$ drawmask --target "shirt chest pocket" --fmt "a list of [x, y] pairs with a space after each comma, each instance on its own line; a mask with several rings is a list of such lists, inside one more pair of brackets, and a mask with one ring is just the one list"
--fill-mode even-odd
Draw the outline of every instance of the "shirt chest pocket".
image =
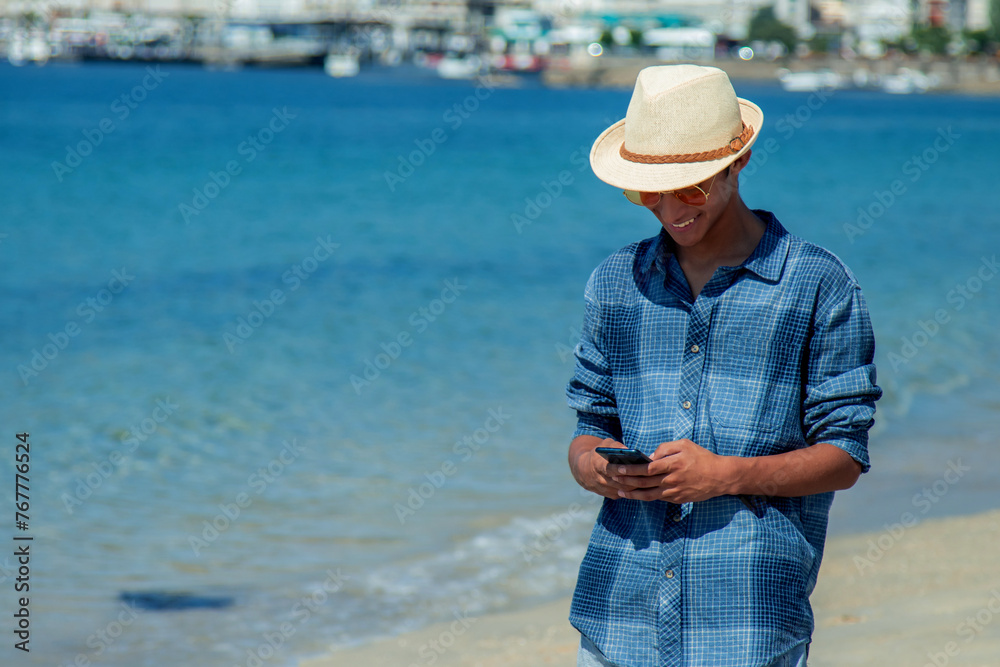
[[708, 382], [709, 416], [713, 426], [738, 429], [750, 432], [771, 432], [777, 428], [775, 397], [776, 387], [772, 370], [775, 360], [771, 350], [773, 341], [762, 338], [743, 334], [729, 337], [716, 343], [707, 378]]

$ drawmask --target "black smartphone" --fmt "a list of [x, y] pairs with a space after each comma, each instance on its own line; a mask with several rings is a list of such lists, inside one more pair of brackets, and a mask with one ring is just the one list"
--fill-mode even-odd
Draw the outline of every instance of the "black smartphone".
[[638, 449], [628, 449], [604, 447], [597, 447], [594, 451], [613, 464], [626, 464], [624, 465], [650, 463], [651, 459]]

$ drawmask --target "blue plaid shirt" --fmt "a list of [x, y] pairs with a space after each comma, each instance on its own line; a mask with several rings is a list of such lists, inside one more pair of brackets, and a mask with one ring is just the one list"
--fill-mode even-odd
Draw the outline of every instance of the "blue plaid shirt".
[[[755, 211], [768, 227], [753, 254], [741, 266], [719, 268], [694, 301], [666, 232], [619, 250], [595, 269], [586, 289], [586, 315], [573, 378], [566, 389], [570, 407], [578, 410], [578, 434], [609, 437], [650, 454], [662, 443], [686, 438], [719, 455], [752, 457], [776, 454], [823, 442], [842, 448], [868, 471], [867, 434], [881, 390], [875, 384], [874, 341], [866, 304], [854, 275], [833, 254], [788, 233], [770, 212]], [[580, 570], [569, 620], [613, 662], [634, 667], [672, 666], [747, 667], [764, 665], [810, 639], [814, 620], [808, 599], [817, 579], [833, 492], [795, 498], [753, 497], [746, 503], [731, 495], [684, 505], [623, 499], [605, 499]]]

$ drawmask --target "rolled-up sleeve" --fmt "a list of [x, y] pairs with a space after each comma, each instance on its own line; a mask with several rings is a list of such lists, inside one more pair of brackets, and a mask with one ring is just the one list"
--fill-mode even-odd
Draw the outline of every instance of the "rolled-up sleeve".
[[580, 341], [575, 350], [576, 363], [575, 372], [566, 389], [569, 407], [577, 411], [578, 423], [574, 436], [585, 435], [621, 440], [621, 430], [614, 388], [614, 381], [605, 342], [602, 337], [602, 310], [594, 289], [595, 276], [591, 276], [585, 295], [586, 311]]
[[867, 307], [859, 286], [853, 281], [846, 288], [821, 300], [814, 323], [815, 327], [809, 343], [808, 372], [803, 406], [806, 441], [810, 444], [830, 443], [844, 450], [861, 465], [863, 473], [869, 471], [868, 431], [874, 422], [875, 403], [883, 393], [876, 383], [876, 370], [873, 363], [875, 342]]

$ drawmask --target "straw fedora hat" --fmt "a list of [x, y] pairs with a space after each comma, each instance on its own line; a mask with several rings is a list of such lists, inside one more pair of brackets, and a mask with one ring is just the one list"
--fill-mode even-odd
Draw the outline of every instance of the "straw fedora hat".
[[700, 183], [726, 167], [748, 151], [758, 136], [763, 120], [763, 113], [754, 103], [737, 97], [726, 73], [718, 68], [684, 64], [648, 67], [640, 71], [625, 118], [605, 130], [594, 143], [590, 155], [592, 169], [602, 181], [623, 189], [651, 192], [674, 190]]

